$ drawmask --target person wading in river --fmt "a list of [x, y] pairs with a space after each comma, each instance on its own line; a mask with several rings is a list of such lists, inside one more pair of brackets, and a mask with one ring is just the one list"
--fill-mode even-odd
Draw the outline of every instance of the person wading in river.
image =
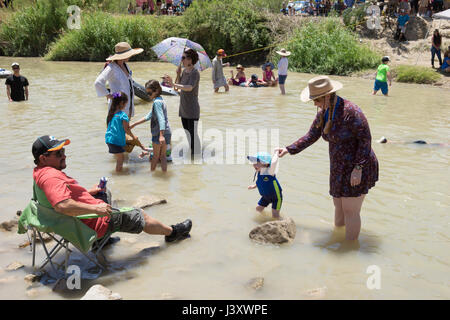
[[310, 80], [307, 87], [302, 91], [301, 99], [304, 103], [312, 99], [319, 110], [307, 134], [289, 146], [278, 150], [280, 158], [287, 154], [297, 154], [314, 143], [322, 136], [329, 144], [330, 170], [330, 194], [333, 198], [335, 209], [335, 227], [345, 226], [346, 240], [354, 240], [358, 239], [361, 227], [360, 212], [365, 196], [378, 180], [378, 161], [371, 147], [371, 136], [368, 122], [360, 108], [351, 102], [336, 95], [336, 91], [342, 88], [342, 83], [330, 80], [327, 76], [319, 76]]
[[[129, 98], [124, 111], [130, 119], [134, 114], [134, 90], [133, 85], [132, 72], [128, 66], [127, 63], [132, 56], [139, 54], [143, 52], [143, 48], [132, 49], [128, 43], [124, 42], [121, 42], [115, 45], [115, 54], [105, 60], [110, 61], [97, 78], [95, 82], [95, 86], [98, 98], [106, 96], [109, 100], [109, 109], [111, 106], [113, 92], [125, 92]], [[106, 82], [109, 82], [110, 91], [106, 87]]]
[[20, 75], [20, 67], [18, 63], [14, 62], [11, 66], [13, 71], [13, 75], [8, 76], [5, 82], [6, 87], [7, 91], [7, 95], [10, 102], [15, 101], [24, 101], [28, 100], [28, 94], [29, 96], [28, 88], [29, 84], [28, 80], [24, 76]]

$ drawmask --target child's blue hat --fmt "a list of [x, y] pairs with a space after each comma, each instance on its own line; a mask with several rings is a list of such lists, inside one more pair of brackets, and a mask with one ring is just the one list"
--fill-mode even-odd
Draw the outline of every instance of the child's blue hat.
[[259, 152], [255, 155], [257, 156], [247, 156], [247, 158], [250, 162], [255, 163], [259, 162], [267, 164], [270, 164], [271, 162], [271, 156], [269, 153], [265, 152]]

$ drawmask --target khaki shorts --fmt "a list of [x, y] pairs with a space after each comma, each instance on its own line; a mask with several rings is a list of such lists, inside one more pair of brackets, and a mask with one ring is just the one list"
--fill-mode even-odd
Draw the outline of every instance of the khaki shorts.
[[109, 224], [108, 231], [113, 233], [118, 231], [122, 232], [140, 234], [143, 230], [145, 225], [145, 221], [142, 209], [136, 208], [121, 208], [119, 209], [113, 208], [113, 212], [111, 214], [111, 218]]

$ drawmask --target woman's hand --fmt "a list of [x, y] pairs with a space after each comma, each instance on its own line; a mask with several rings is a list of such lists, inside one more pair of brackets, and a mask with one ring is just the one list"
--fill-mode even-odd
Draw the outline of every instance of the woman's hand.
[[278, 157], [280, 158], [287, 154], [288, 152], [287, 148], [279, 148], [274, 150], [276, 151], [274, 152], [278, 152]]
[[159, 138], [159, 142], [161, 145], [166, 143], [165, 138], [164, 136], [160, 135]]
[[354, 168], [351, 174], [350, 181], [351, 186], [358, 186], [360, 184], [361, 180], [362, 173], [362, 169], [358, 170], [359, 169]]

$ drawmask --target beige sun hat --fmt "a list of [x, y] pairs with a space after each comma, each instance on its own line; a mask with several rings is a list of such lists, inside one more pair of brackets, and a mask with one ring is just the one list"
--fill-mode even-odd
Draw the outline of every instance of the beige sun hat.
[[126, 59], [138, 54], [142, 53], [144, 50], [141, 48], [132, 49], [130, 45], [126, 42], [120, 42], [115, 45], [115, 54], [111, 56], [106, 59], [108, 61], [117, 60], [121, 60]]
[[343, 87], [342, 83], [337, 81], [332, 80], [327, 76], [317, 76], [308, 81], [308, 86], [301, 93], [300, 97], [303, 102], [307, 102], [337, 91]]
[[286, 50], [287, 49], [283, 48], [279, 51], [276, 51], [276, 53], [282, 56], [286, 56], [286, 57], [291, 55], [291, 52]]

